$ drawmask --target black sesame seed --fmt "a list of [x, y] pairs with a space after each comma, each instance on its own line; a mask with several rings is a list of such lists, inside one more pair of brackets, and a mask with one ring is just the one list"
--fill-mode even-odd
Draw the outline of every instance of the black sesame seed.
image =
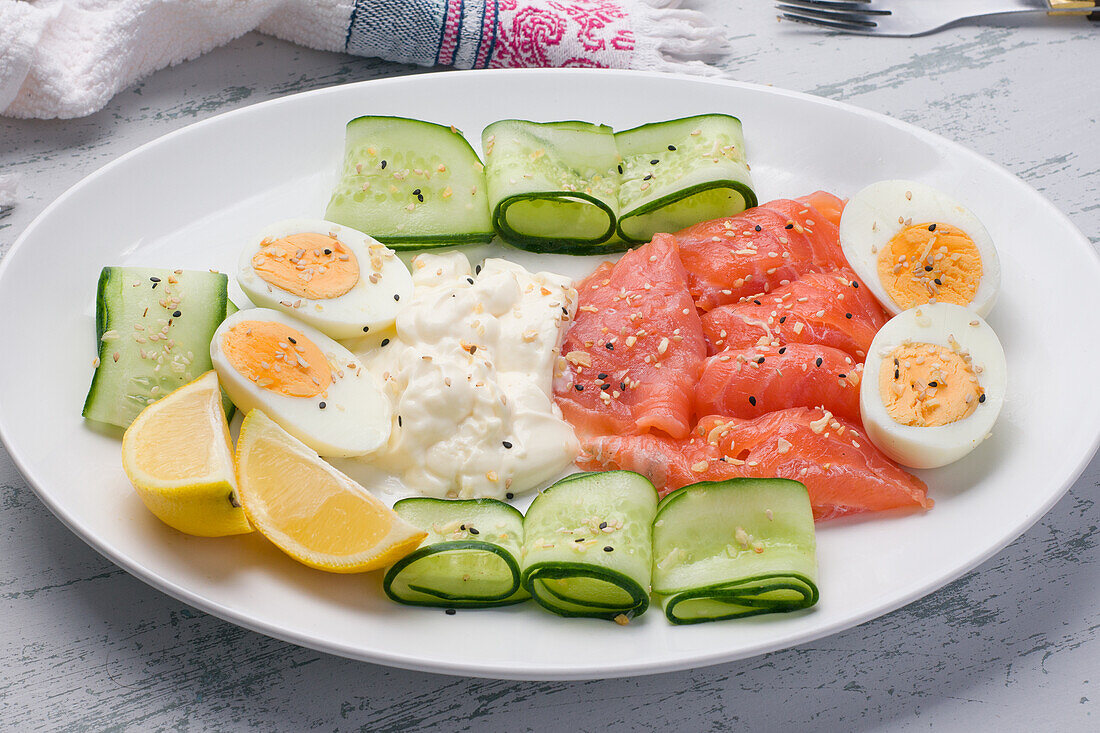
[[784, 354], [786, 350], [786, 347], [781, 347], [778, 351], [779, 354]]
[[651, 165], [655, 165], [659, 163], [659, 159], [652, 159], [650, 162]]
[[940, 278], [936, 278], [932, 281], [937, 285], [942, 285], [942, 282]]
[[424, 202], [424, 197], [422, 194], [418, 194], [417, 196], [418, 202]]
[[472, 345], [471, 344], [469, 353], [472, 355], [476, 353], [477, 349], [477, 345]]
[[756, 358], [756, 363], [761, 364], [763, 364], [765, 361], [765, 357], [762, 356], [757, 359]]
[[449, 608], [445, 610], [445, 614], [448, 615], [454, 615], [456, 614], [456, 610], [452, 608]]
[[853, 317], [851, 313], [845, 313], [845, 317], [848, 319], [850, 319]]
[[388, 345], [390, 343], [390, 339], [386, 338], [385, 338], [380, 342], [380, 347], [384, 347]]
[[979, 400], [979, 403], [984, 403], [986, 400], [986, 396], [984, 393], [979, 396], [978, 402]]
[[894, 379], [896, 380], [900, 378], [900, 371], [897, 369], [895, 369], [894, 375]]
[[611, 546], [604, 546], [603, 551], [606, 552], [612, 552], [614, 548]]
[[178, 310], [174, 311], [173, 316], [174, 318], [178, 318], [182, 315], [181, 311]]
[[938, 387], [938, 382], [936, 381], [932, 381], [928, 383], [929, 388], [930, 387], [934, 387], [932, 388]]
[[781, 324], [785, 323], [787, 316], [781, 316], [779, 320], [780, 325]]
[[858, 282], [853, 281], [852, 284], [851, 282], [852, 287], [858, 289], [859, 286]]
[[511, 442], [507, 441], [502, 441], [502, 444], [505, 449], [510, 449], [514, 446]]
[[241, 506], [234, 493], [230, 492], [228, 496], [229, 503], [235, 508], [240, 508]]
[[322, 401], [318, 405], [320, 409], [324, 410], [327, 406], [326, 402]]
[[154, 282], [151, 287], [152, 289], [156, 289], [156, 288], [159, 283], [159, 281], [155, 282]]
[[475, 283], [474, 279], [470, 277], [467, 277], [467, 282], [472, 285]]
[[647, 181], [652, 179], [653, 178], [652, 174], [647, 174], [647, 175], [643, 177], [643, 181]]
[[624, 382], [620, 382], [620, 387], [622, 391], [626, 391], [627, 389], [626, 383]]
[[393, 297], [395, 301], [399, 301], [400, 299], [400, 295], [395, 293]]
[[599, 373], [597, 376], [598, 379], [603, 380], [607, 378], [609, 376], [605, 373]]
[[933, 232], [934, 232], [936, 228], [936, 224], [935, 223], [928, 225], [928, 231]]
[[505, 498], [510, 500], [514, 498], [514, 494], [512, 492], [508, 492], [505, 494]]
[[754, 228], [755, 231], [758, 232], [762, 231], [762, 227], [760, 225], [756, 225]]
[[677, 148], [673, 145], [669, 145], [667, 146], [669, 151], [675, 151], [676, 149]]
[[605, 391], [609, 390], [611, 385], [606, 383], [600, 386], [601, 390]]
[[822, 361], [823, 361], [821, 357], [818, 357], [815, 362], [815, 365], [819, 367], [822, 365]]
[[623, 168], [621, 164], [617, 166], [618, 172], [620, 174], [624, 173]]
[[752, 302], [757, 305], [761, 305], [761, 301], [757, 299], [754, 299]]
[[926, 265], [924, 269], [927, 272], [931, 272], [933, 269], [934, 268], [930, 265]]
[[789, 230], [793, 229], [793, 223], [788, 223], [784, 228], [787, 230]]
[[472, 527], [471, 526], [468, 530], [470, 534], [474, 535], [478, 535], [481, 533], [476, 528]]
[[600, 529], [604, 529], [608, 526], [606, 521], [602, 522], [598, 525], [599, 530]]
[[608, 350], [614, 350], [614, 344], [609, 342], [605, 344], [605, 348]]
[[[292, 337], [288, 337], [288, 341], [292, 344], [297, 344], [297, 340]], [[366, 331], [368, 327], [364, 327], [364, 331]]]
[[421, 195], [421, 190], [422, 189], [418, 188], [412, 191], [413, 196], [417, 196]]
[[480, 274], [480, 273], [482, 269], [482, 265], [478, 264], [480, 265], [475, 266], [475, 274]]
[[755, 396], [749, 396], [749, 401], [750, 405], [755, 406], [757, 402]]
[[150, 281], [156, 283], [162, 282], [161, 281], [161, 279], [157, 277], [150, 277]]
[[846, 373], [841, 373], [837, 376], [841, 379], [846, 379], [847, 376]]
[[580, 543], [585, 541], [584, 538], [578, 538], [573, 541], [576, 543]]
[[584, 390], [584, 386], [580, 384], [575, 384], [573, 388], [577, 391], [582, 391]]
[[362, 329], [364, 333], [370, 332], [369, 331], [369, 326], [364, 326]]
[[380, 165], [381, 169], [385, 169], [387, 166], [387, 161], [383, 160], [382, 160]]
[[326, 255], [330, 255], [332, 254], [332, 250], [328, 248], [325, 248], [324, 250], [324, 254]]
[[403, 420], [402, 416], [398, 415], [398, 423], [399, 427], [402, 427], [403, 425]]

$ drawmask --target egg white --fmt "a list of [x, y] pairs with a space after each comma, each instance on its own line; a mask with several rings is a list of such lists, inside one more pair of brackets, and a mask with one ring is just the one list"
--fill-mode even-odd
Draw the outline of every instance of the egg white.
[[[326, 457], [346, 457], [361, 456], [374, 452], [388, 441], [391, 429], [391, 405], [372, 375], [350, 351], [314, 328], [278, 311], [261, 308], [242, 310], [227, 317], [215, 333], [211, 343], [211, 359], [220, 383], [234, 404], [244, 413], [258, 409], [319, 454]], [[328, 360], [333, 376], [332, 384], [320, 395], [309, 397], [291, 397], [260, 387], [234, 368], [222, 349], [222, 338], [226, 331], [242, 321], [267, 321], [280, 323], [298, 330], [318, 347]], [[318, 405], [325, 401], [324, 410]]]
[[[864, 374], [860, 389], [861, 416], [866, 434], [881, 451], [900, 464], [914, 468], [935, 468], [961, 459], [988, 437], [1003, 406], [1007, 382], [1006, 360], [1000, 341], [991, 327], [971, 310], [952, 304], [939, 303], [919, 306], [900, 313], [884, 325], [875, 336], [866, 359]], [[986, 399], [967, 417], [947, 425], [926, 427], [903, 425], [891, 419], [882, 400], [879, 387], [879, 378], [882, 362], [898, 347], [908, 342], [933, 344], [950, 348], [952, 335], [962, 351], [968, 352]]]
[[[365, 234], [349, 227], [319, 219], [289, 219], [272, 224], [248, 241], [240, 256], [237, 278], [242, 289], [255, 305], [285, 312], [336, 339], [351, 338], [392, 326], [398, 312], [411, 296], [413, 288], [412, 277], [403, 261], [387, 248], [377, 282], [371, 282], [370, 246], [383, 247], [377, 241]], [[265, 241], [304, 233], [333, 234], [359, 262], [360, 278], [346, 294], [330, 299], [311, 299], [294, 294], [267, 282], [253, 269], [252, 258], [262, 248]]]
[[995, 304], [1000, 284], [1000, 266], [997, 251], [986, 228], [972, 212], [946, 194], [928, 185], [908, 180], [887, 180], [874, 183], [861, 190], [846, 204], [841, 218], [839, 230], [843, 252], [850, 265], [884, 307], [895, 316], [903, 308], [889, 296], [878, 277], [878, 255], [897, 233], [911, 224], [928, 222], [948, 225], [960, 229], [968, 235], [976, 245], [982, 261], [982, 276], [973, 300], [966, 306], [984, 318]]

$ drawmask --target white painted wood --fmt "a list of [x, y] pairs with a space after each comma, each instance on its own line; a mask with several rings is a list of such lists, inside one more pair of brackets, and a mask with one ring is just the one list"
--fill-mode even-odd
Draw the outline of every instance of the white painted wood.
[[[268, 639], [188, 608], [127, 575], [86, 546], [48, 513], [0, 451], [0, 729], [287, 729], [599, 730], [607, 728], [897, 730], [1096, 730], [1100, 711], [1100, 535], [1095, 493], [1100, 481], [1100, 459], [1094, 459], [1065, 499], [1008, 549], [955, 583], [890, 615], [812, 644], [728, 665], [629, 680], [537, 683], [461, 679], [387, 669], [328, 656]], [[1034, 19], [1020, 27], [1003, 20], [909, 40], [823, 35], [776, 23], [768, 1], [706, 0], [697, 4], [725, 21], [734, 51], [723, 66], [732, 78], [806, 91], [890, 114], [955, 139], [1009, 168], [1044, 193], [1100, 247], [1100, 83], [1100, 25], [1076, 18]], [[105, 162], [155, 137], [213, 114], [297, 91], [418, 69], [311, 51], [253, 34], [203, 58], [157, 74], [118, 96], [105, 111], [84, 120], [39, 122], [0, 120], [0, 171], [23, 173], [21, 204], [0, 219], [0, 255], [51, 199]], [[1066, 314], [1081, 321], [1083, 339], [1100, 334], [1095, 314]], [[1049, 253], [1048, 242], [1035, 242], [1036, 257]], [[0, 346], [6, 357], [34, 360]]]

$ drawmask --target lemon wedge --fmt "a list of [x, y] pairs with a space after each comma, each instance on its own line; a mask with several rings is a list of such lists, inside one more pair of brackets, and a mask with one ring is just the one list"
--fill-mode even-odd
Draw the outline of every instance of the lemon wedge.
[[233, 449], [216, 374], [210, 371], [145, 408], [124, 433], [122, 447], [123, 468], [138, 494], [149, 510], [165, 523], [185, 533], [202, 536], [223, 536], [253, 531], [237, 499], [237, 485], [234, 468]]
[[254, 526], [281, 550], [300, 562], [318, 569], [341, 573], [361, 572], [386, 567], [418, 547], [427, 534], [405, 521], [361, 486], [329, 465], [314, 451], [288, 433], [259, 410], [252, 410], [245, 418], [237, 444], [236, 461], [241, 503]]

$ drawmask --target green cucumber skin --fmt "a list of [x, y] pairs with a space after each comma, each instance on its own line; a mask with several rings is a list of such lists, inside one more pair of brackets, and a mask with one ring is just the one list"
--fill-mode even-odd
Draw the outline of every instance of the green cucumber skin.
[[[760, 479], [743, 478], [689, 485], [667, 495], [658, 506], [654, 521], [654, 593], [661, 598], [668, 621], [680, 625], [769, 613], [797, 611], [816, 605], [818, 598], [813, 517], [805, 487], [800, 482], [783, 479]], [[706, 600], [729, 605], [729, 612], [702, 616], [679, 616], [676, 609], [685, 601]], [[760, 555], [745, 548], [733, 557], [728, 551], [738, 532], [748, 529], [763, 546]], [[676, 552], [687, 553], [690, 562], [662, 569], [661, 562]], [[773, 599], [762, 596], [780, 590], [789, 590], [801, 595], [800, 599]]]
[[[414, 497], [397, 501], [393, 510], [406, 521], [425, 530], [428, 535], [421, 547], [391, 566], [383, 578], [383, 588], [387, 596], [396, 602], [415, 606], [460, 608], [485, 608], [516, 604], [528, 599], [520, 586], [520, 567], [516, 558], [522, 541], [523, 514], [509, 504], [493, 499], [448, 500], [423, 497]], [[435, 554], [470, 550], [491, 553], [501, 558], [511, 573], [511, 588], [495, 596], [459, 596], [408, 585], [409, 590], [419, 594], [415, 597], [404, 597], [393, 588], [401, 573], [418, 561]], [[488, 521], [495, 521], [506, 526], [500, 528], [510, 537], [504, 541], [496, 534], [483, 529], [484, 538], [455, 540], [447, 539], [433, 529], [433, 524], [459, 522], [471, 525], [482, 524]]]
[[[648, 242], [657, 231], [675, 231], [693, 223], [735, 214], [758, 203], [744, 156], [744, 138], [740, 120], [732, 115], [707, 114], [647, 124], [616, 133], [616, 140], [623, 158], [624, 170], [620, 192], [620, 212], [616, 227], [617, 237], [631, 244]], [[624, 230], [624, 224], [636, 218], [648, 215], [704, 192], [722, 189], [731, 191], [743, 198], [744, 206], [737, 210], [724, 206], [690, 222], [668, 222], [668, 226], [651, 226], [639, 237]], [[635, 173], [655, 174], [669, 169], [662, 167], [650, 167], [649, 160], [656, 159], [667, 163], [671, 156], [673, 164], [681, 169], [679, 176], [667, 185], [656, 174], [647, 194], [640, 189], [646, 180]], [[710, 177], [686, 187], [676, 188], [674, 183], [713, 164], [718, 165], [723, 174]], [[698, 153], [721, 141], [726, 141], [735, 148], [731, 155], [724, 148], [717, 152]], [[667, 150], [671, 144], [676, 151]], [[715, 164], [711, 156], [719, 158]], [[636, 182], [639, 190], [632, 190]], [[725, 175], [736, 171], [736, 176]]]
[[[346, 125], [345, 148], [340, 174], [326, 211], [326, 219], [355, 228], [396, 249], [415, 249], [490, 242], [494, 235], [490, 219], [483, 166], [476, 153], [459, 131], [449, 126], [397, 116], [362, 116], [352, 120]], [[417, 155], [432, 155], [434, 150], [443, 152], [421, 170], [430, 175], [412, 173], [400, 180], [391, 174], [401, 169], [394, 159]], [[391, 147], [372, 156], [360, 157], [358, 147]], [[421, 190], [425, 201], [416, 201], [413, 190]], [[384, 158], [390, 164], [384, 173], [378, 167]], [[415, 204], [415, 217], [404, 209], [408, 204]], [[387, 196], [381, 203], [373, 199], [378, 193]], [[371, 183], [370, 193], [361, 189], [364, 182]], [[440, 162], [448, 169], [444, 173], [435, 169]], [[451, 195], [444, 196], [445, 187], [452, 187]], [[390, 184], [398, 188], [397, 192], [388, 191]]]
[[[638, 616], [648, 608], [651, 565], [651, 527], [657, 504], [657, 492], [645, 477], [627, 471], [575, 473], [546, 489], [534, 499], [525, 519], [522, 584], [539, 605], [562, 616], [613, 619], [619, 615]], [[618, 603], [564, 596], [545, 581], [589, 579], [605, 583], [629, 597], [629, 602]], [[558, 532], [560, 527], [573, 528], [586, 540], [596, 540], [582, 554], [569, 540], [578, 539]], [[593, 521], [601, 518], [614, 526], [620, 519], [624, 526], [608, 534], [598, 529], [590, 536]], [[602, 551], [605, 546], [613, 547], [611, 552]]]
[[[97, 354], [99, 359], [82, 411], [84, 418], [126, 429], [146, 406], [212, 369], [209, 353], [210, 339], [229, 309], [227, 275], [217, 273], [136, 267], [105, 267], [101, 271], [97, 286], [96, 309]], [[174, 374], [168, 369], [155, 374], [152, 370], [153, 362], [136, 358], [143, 347], [152, 352], [160, 347], [136, 342], [134, 324], [156, 323], [158, 317], [173, 320], [171, 335], [177, 353], [193, 352], [193, 359], [180, 374]], [[179, 307], [187, 321], [183, 324], [171, 316], [172, 310], [159, 305], [165, 289], [154, 291], [149, 277], [159, 277], [165, 288], [172, 288], [184, 298]], [[103, 335], [112, 330], [119, 332], [118, 340], [103, 341]], [[161, 387], [155, 400], [151, 386]], [[226, 411], [232, 415], [232, 405], [225, 400]], [[143, 388], [137, 380], [154, 382]], [[113, 353], [120, 353], [119, 363], [113, 360]], [[179, 282], [168, 284], [169, 276]]]
[[[618, 156], [611, 127], [578, 121], [568, 121], [540, 123], [522, 120], [500, 120], [486, 127], [482, 134], [483, 148], [486, 152], [487, 177], [494, 230], [506, 243], [529, 251], [565, 254], [591, 254], [597, 248], [614, 234], [618, 188], [617, 174]], [[587, 202], [606, 215], [607, 226], [590, 236], [535, 235], [518, 230], [509, 224], [507, 214], [511, 206], [532, 201], [567, 203]], [[589, 137], [592, 143], [579, 151], [578, 138]], [[605, 149], [597, 149], [602, 137]], [[533, 153], [527, 149], [530, 145], [537, 145]]]

